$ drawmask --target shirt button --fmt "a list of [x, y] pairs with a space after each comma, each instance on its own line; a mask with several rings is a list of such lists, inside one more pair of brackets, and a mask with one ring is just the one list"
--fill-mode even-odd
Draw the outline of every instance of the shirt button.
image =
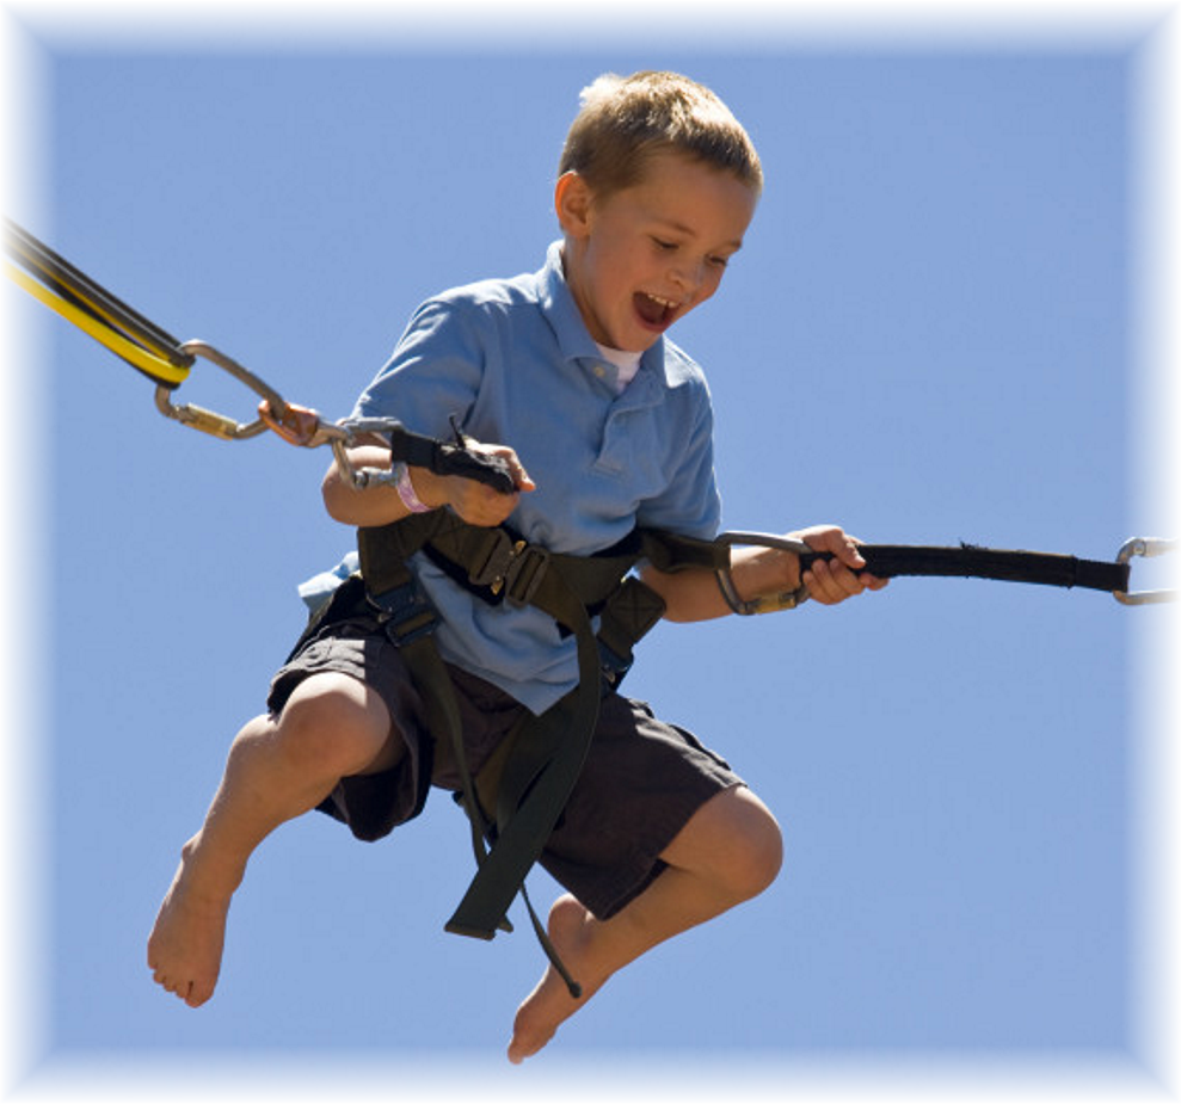
[[597, 378], [602, 379], [606, 374], [606, 370], [603, 366], [599, 365], [594, 368], [594, 373]]

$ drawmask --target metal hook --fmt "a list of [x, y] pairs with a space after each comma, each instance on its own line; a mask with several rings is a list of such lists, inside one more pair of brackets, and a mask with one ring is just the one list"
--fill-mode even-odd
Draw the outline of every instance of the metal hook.
[[[1131, 538], [1124, 543], [1117, 556], [1117, 563], [1126, 564], [1134, 556], [1153, 557], [1174, 551], [1181, 542], [1177, 540], [1156, 538]], [[1177, 599], [1177, 592], [1172, 590], [1154, 590], [1152, 591], [1130, 592], [1115, 591], [1114, 595], [1117, 600], [1126, 605], [1135, 605], [1173, 601]]]
[[[170, 401], [171, 389], [162, 385], [157, 387], [155, 398], [157, 407], [162, 414], [185, 425], [224, 440], [239, 440], [257, 436], [272, 427], [262, 416], [250, 423], [241, 423], [234, 419], [192, 404], [177, 406]], [[289, 406], [275, 390], [237, 362], [206, 343], [199, 341], [189, 341], [179, 347], [183, 353], [212, 362], [243, 383], [264, 400], [274, 418], [281, 419], [287, 416]]]

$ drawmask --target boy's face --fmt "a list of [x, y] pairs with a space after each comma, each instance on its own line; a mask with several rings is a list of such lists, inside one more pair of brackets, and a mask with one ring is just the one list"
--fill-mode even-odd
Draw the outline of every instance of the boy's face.
[[757, 193], [732, 174], [673, 152], [654, 155], [638, 183], [599, 200], [578, 174], [567, 174], [558, 181], [556, 204], [565, 239], [565, 275], [591, 336], [601, 345], [628, 351], [645, 351], [676, 321], [715, 293], [730, 257], [738, 251], [757, 204]]

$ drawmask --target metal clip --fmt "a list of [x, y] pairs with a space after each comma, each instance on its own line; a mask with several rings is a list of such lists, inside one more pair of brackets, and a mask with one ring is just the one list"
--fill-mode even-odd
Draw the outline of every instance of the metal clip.
[[511, 604], [522, 606], [531, 602], [549, 568], [551, 556], [548, 550], [536, 545], [531, 545], [521, 548], [523, 541], [514, 546], [514, 558], [505, 577], [507, 599]]
[[370, 606], [378, 612], [378, 619], [389, 640], [397, 647], [402, 647], [434, 632], [440, 622], [439, 614], [416, 580], [412, 580], [379, 595], [369, 595], [367, 599]]
[[497, 575], [490, 587], [493, 596], [499, 595], [507, 581], [515, 577], [516, 571], [519, 567], [518, 560], [527, 547], [527, 542], [523, 540], [518, 540], [513, 545], [506, 565], [503, 574]]
[[356, 419], [348, 418], [334, 424], [321, 422], [318, 430], [319, 438], [312, 443], [328, 442], [331, 446], [338, 470], [349, 484], [356, 490], [363, 490], [371, 486], [396, 483], [398, 474], [396, 467], [383, 469], [371, 467], [355, 467], [347, 450], [354, 446], [368, 434], [383, 434], [402, 423], [392, 418], [376, 418]]
[[519, 605], [526, 604], [532, 599], [547, 570], [550, 556], [547, 550], [522, 540], [513, 541], [501, 531], [490, 532], [492, 542], [482, 564], [469, 573], [469, 581], [476, 586], [487, 586], [494, 597], [503, 593], [510, 602]]
[[469, 581], [475, 586], [487, 586], [495, 597], [500, 594], [505, 584], [512, 576], [514, 562], [527, 547], [527, 542], [523, 540], [512, 542], [502, 531], [494, 530], [489, 532], [492, 542], [482, 564], [469, 573]]
[[[1117, 556], [1117, 563], [1125, 564], [1134, 556], [1153, 557], [1174, 551], [1180, 542], [1176, 540], [1155, 538], [1131, 538], [1123, 544]], [[1114, 592], [1114, 597], [1124, 605], [1134, 605], [1175, 601], [1178, 593], [1174, 590], [1153, 590], [1136, 592]]]
[[[240, 423], [234, 419], [191, 404], [176, 406], [170, 400], [171, 388], [162, 385], [157, 387], [155, 398], [157, 407], [163, 415], [183, 424], [224, 440], [239, 440], [259, 435], [271, 427], [262, 416], [250, 423]], [[179, 347], [184, 354], [212, 362], [243, 383], [263, 399], [273, 420], [281, 420], [289, 417], [288, 405], [279, 394], [263, 381], [233, 360], [202, 341], [190, 341]]]

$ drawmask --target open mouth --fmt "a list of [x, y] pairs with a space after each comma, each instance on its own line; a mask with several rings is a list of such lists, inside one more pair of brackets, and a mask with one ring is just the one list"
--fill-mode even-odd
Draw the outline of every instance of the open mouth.
[[661, 331], [668, 328], [676, 316], [678, 304], [666, 299], [643, 292], [637, 292], [634, 297], [634, 302], [636, 311], [643, 323], [650, 328]]

